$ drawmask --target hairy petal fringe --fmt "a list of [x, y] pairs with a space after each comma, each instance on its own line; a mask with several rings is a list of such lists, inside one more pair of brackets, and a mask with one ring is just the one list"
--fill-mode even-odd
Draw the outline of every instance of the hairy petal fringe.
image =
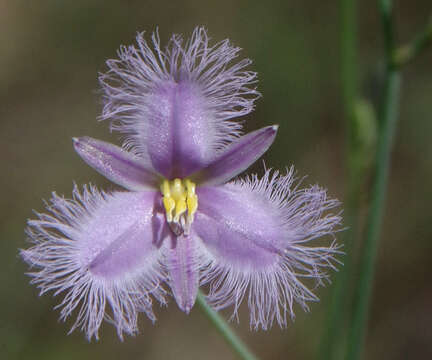
[[137, 334], [137, 320], [138, 312], [144, 312], [154, 322], [155, 317], [152, 311], [152, 299], [151, 295], [163, 304], [165, 292], [159, 284], [164, 275], [160, 265], [156, 260], [141, 273], [110, 279], [97, 276], [91, 272], [90, 265], [83, 263], [82, 248], [80, 241], [81, 233], [91, 221], [99, 209], [105, 205], [112, 199], [113, 195], [98, 191], [95, 186], [84, 186], [82, 193], [75, 185], [73, 192], [73, 199], [66, 199], [54, 193], [50, 203], [46, 203], [49, 214], [37, 213], [38, 219], [29, 221], [26, 231], [30, 241], [34, 244], [31, 248], [21, 251], [21, 256], [31, 267], [37, 269], [28, 273], [32, 278], [32, 283], [37, 284], [41, 295], [49, 291], [53, 291], [55, 296], [64, 293], [64, 299], [55, 307], [61, 309], [60, 318], [64, 321], [75, 311], [77, 317], [70, 331], [79, 328], [85, 332], [89, 340], [93, 337], [98, 338], [98, 330], [104, 318], [116, 326], [119, 337], [123, 339], [123, 332], [132, 335]]
[[180, 35], [173, 35], [165, 48], [161, 48], [159, 35], [157, 31], [152, 35], [150, 44], [145, 40], [143, 32], [136, 35], [137, 46], [121, 46], [118, 52], [119, 59], [107, 60], [108, 72], [100, 74], [99, 79], [102, 87], [104, 104], [101, 120], [111, 119], [111, 128], [127, 134], [125, 147], [141, 155], [146, 154], [146, 140], [149, 130], [149, 122], [154, 121], [154, 94], [165, 88], [169, 88], [173, 84], [188, 84], [196, 90], [197, 102], [202, 103], [201, 110], [204, 120], [210, 122], [209, 126], [212, 136], [210, 146], [214, 150], [221, 149], [241, 134], [241, 124], [229, 120], [247, 114], [254, 109], [254, 102], [260, 95], [253, 86], [256, 82], [256, 73], [244, 70], [251, 62], [248, 58], [233, 64], [241, 48], [232, 46], [228, 39], [210, 46], [206, 30], [202, 27], [197, 27], [189, 40], [185, 41]]
[[[328, 198], [325, 190], [315, 185], [301, 190], [292, 167], [283, 175], [267, 169], [262, 179], [255, 175], [226, 183], [260, 157], [273, 142], [278, 126], [271, 126], [243, 136], [241, 123], [233, 120], [252, 111], [259, 94], [255, 87], [256, 73], [246, 70], [251, 61], [237, 59], [241, 49], [224, 40], [212, 45], [205, 29], [197, 26], [188, 41], [175, 34], [162, 49], [158, 32], [153, 33], [148, 43], [141, 32], [136, 36], [136, 45], [119, 47], [117, 59], [107, 60], [108, 72], [99, 74], [103, 97], [102, 120], [110, 120], [111, 129], [127, 135], [122, 149], [101, 141], [84, 137], [74, 140], [76, 150], [83, 159], [107, 178], [132, 191], [107, 194], [90, 185], [79, 191], [75, 184], [71, 200], [54, 194], [46, 205], [47, 213], [36, 213], [38, 219], [29, 221], [26, 232], [33, 246], [21, 252], [21, 256], [32, 268], [30, 275], [42, 294], [49, 291], [64, 297], [57, 306], [63, 322], [74, 312], [76, 319], [70, 331], [79, 328], [85, 332], [88, 339], [97, 338], [103, 319], [115, 325], [119, 337], [137, 333], [137, 314], [142, 311], [154, 322], [152, 304], [155, 299], [164, 304], [167, 293], [161, 285], [166, 283], [181, 310], [188, 313], [194, 304], [199, 286], [209, 285], [208, 301], [217, 310], [233, 305], [233, 318], [238, 319], [239, 304], [247, 297], [251, 328], [267, 330], [274, 322], [285, 328], [288, 318], [294, 319], [294, 303], [308, 311], [308, 302], [318, 300], [313, 290], [328, 281], [327, 271], [336, 269], [340, 247], [336, 244], [335, 233], [340, 230], [341, 216], [332, 212], [340, 202]], [[180, 178], [194, 182], [171, 199], [168, 191], [166, 201], [174, 200], [176, 213], [185, 202], [187, 212], [194, 220], [183, 234], [168, 224], [170, 210], [166, 210], [159, 187], [161, 182]], [[195, 210], [193, 195], [195, 184], [199, 206]]]
[[[216, 252], [210, 251], [209, 257], [211, 261], [203, 277], [203, 283], [210, 283], [210, 288], [207, 298], [210, 304], [219, 310], [231, 305], [235, 306], [232, 318], [237, 318], [238, 308], [246, 295], [250, 311], [250, 324], [253, 329], [269, 329], [275, 320], [282, 327], [287, 326], [287, 315], [294, 320], [295, 316], [293, 306], [297, 302], [306, 312], [308, 308], [307, 302], [319, 300], [313, 292], [317, 286], [324, 285], [324, 280], [328, 280], [327, 269], [336, 270], [335, 264], [339, 263], [335, 256], [342, 254], [334, 239], [334, 233], [340, 230], [341, 217], [327, 212], [339, 205], [338, 201], [327, 198], [325, 190], [315, 186], [305, 189], [298, 189], [294, 176], [294, 169], [290, 168], [283, 177], [276, 171], [268, 170], [260, 180], [256, 175], [232, 182], [227, 187], [241, 187], [244, 193], [252, 192], [268, 202], [268, 209], [262, 213], [271, 213], [271, 208], [276, 209], [280, 220], [281, 241], [274, 241], [271, 246], [264, 243], [260, 245], [251, 238], [250, 246], [261, 246], [263, 257], [274, 247], [278, 247], [274, 263], [261, 267], [259, 261], [254, 268], [242, 265], [227, 256], [221, 256]], [[323, 236], [329, 236], [333, 239], [329, 245], [314, 247], [304, 244]], [[313, 284], [308, 284], [311, 279], [315, 284], [312, 289], [308, 288]], [[251, 206], [251, 200], [244, 206]], [[269, 243], [274, 235], [269, 235]], [[231, 222], [236, 223], [235, 219], [231, 217]]]

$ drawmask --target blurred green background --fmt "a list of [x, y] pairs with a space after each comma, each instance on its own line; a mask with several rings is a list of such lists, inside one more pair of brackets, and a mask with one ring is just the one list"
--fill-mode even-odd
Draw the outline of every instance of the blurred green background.
[[[66, 335], [71, 323], [58, 323], [58, 311], [51, 310], [60, 300], [48, 296], [38, 297], [36, 289], [24, 274], [27, 268], [18, 257], [18, 248], [27, 247], [23, 231], [27, 218], [32, 217], [32, 209], [43, 210], [42, 198], [48, 199], [52, 190], [70, 197], [73, 180], [79, 184], [91, 182], [106, 190], [114, 187], [84, 163], [73, 151], [71, 137], [86, 135], [118, 143], [118, 134], [109, 134], [107, 124], [95, 121], [101, 109], [98, 94], [97, 71], [106, 71], [105, 60], [114, 57], [119, 44], [132, 44], [137, 31], [152, 31], [158, 26], [164, 43], [173, 32], [189, 35], [196, 25], [205, 25], [214, 41], [229, 38], [244, 50], [241, 55], [255, 60], [252, 69], [259, 73], [259, 89], [264, 96], [257, 103], [257, 110], [248, 117], [246, 124], [248, 130], [276, 123], [280, 124], [279, 136], [265, 158], [267, 166], [281, 168], [294, 163], [299, 175], [309, 175], [305, 181], [328, 187], [330, 195], [343, 200], [345, 187], [344, 157], [345, 127], [342, 112], [339, 71], [339, 3], [331, 1], [251, 1], [137, 1], [0, 0], [0, 126], [1, 188], [0, 269], [0, 359], [19, 359], [236, 359], [233, 354], [196, 306], [188, 317], [171, 301], [168, 308], [155, 308], [159, 321], [153, 326], [143, 315], [140, 321], [141, 334], [120, 343], [111, 324], [103, 324], [100, 342], [87, 343], [81, 332]], [[367, 341], [365, 359], [432, 359], [432, 284], [431, 280], [432, 240], [431, 202], [432, 198], [432, 120], [432, 51], [428, 51], [404, 70], [400, 120], [393, 157], [389, 190]], [[250, 332], [246, 308], [240, 313], [240, 324], [233, 324], [234, 328], [262, 359], [312, 359], [317, 350], [331, 287], [316, 290], [322, 301], [311, 305], [311, 312], [306, 314], [296, 307], [297, 320], [284, 331], [276, 327], [267, 332]], [[361, 93], [374, 103], [380, 91], [381, 67], [381, 35], [375, 1], [359, 1], [359, 80]], [[430, 0], [396, 1], [395, 7], [399, 42], [407, 42], [425, 24], [432, 7]], [[253, 170], [262, 172], [262, 165], [258, 164]]]

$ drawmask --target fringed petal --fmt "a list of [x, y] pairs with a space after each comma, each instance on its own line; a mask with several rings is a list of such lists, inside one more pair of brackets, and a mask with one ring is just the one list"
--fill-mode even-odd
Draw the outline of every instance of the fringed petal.
[[249, 113], [253, 108], [253, 104], [259, 94], [252, 86], [256, 81], [256, 73], [243, 70], [251, 61], [247, 59], [232, 64], [240, 49], [231, 45], [227, 39], [211, 46], [205, 29], [200, 27], [195, 29], [190, 40], [184, 42], [180, 35], [173, 35], [165, 49], [161, 49], [159, 35], [154, 32], [151, 45], [147, 43], [142, 34], [137, 35], [137, 46], [121, 47], [118, 53], [119, 60], [107, 60], [109, 72], [99, 75], [105, 103], [101, 119], [110, 119], [112, 128], [127, 134], [126, 146], [141, 154], [149, 155], [156, 170], [168, 178], [185, 177], [207, 164], [217, 152], [240, 134], [241, 125], [231, 119]]
[[[269, 328], [275, 320], [282, 326], [286, 326], [288, 315], [294, 318], [293, 305], [296, 301], [303, 309], [308, 309], [306, 302], [318, 299], [302, 280], [312, 277], [319, 285], [327, 276], [326, 269], [330, 268], [334, 269], [335, 255], [340, 253], [333, 237], [340, 224], [341, 217], [327, 212], [337, 206], [339, 202], [327, 198], [325, 191], [316, 186], [301, 190], [295, 186], [292, 169], [284, 176], [279, 176], [278, 172], [271, 174], [269, 170], [261, 180], [255, 176], [214, 188], [200, 188], [197, 193], [200, 201], [199, 210], [193, 225], [193, 231], [201, 238], [212, 259], [203, 282], [210, 282], [210, 290], [207, 299], [217, 309], [234, 304], [234, 317], [243, 298], [247, 297], [251, 315], [250, 322], [252, 328]], [[312, 247], [309, 241], [327, 235], [331, 238], [330, 244]]]
[[61, 308], [61, 319], [65, 320], [75, 310], [77, 318], [71, 330], [81, 328], [90, 340], [93, 337], [98, 338], [98, 330], [104, 317], [116, 326], [118, 334], [122, 339], [122, 333], [133, 334], [137, 332], [137, 313], [143, 310], [152, 321], [156, 320], [152, 311], [152, 296], [164, 304], [165, 291], [161, 288], [160, 281], [164, 277], [159, 262], [161, 251], [158, 246], [161, 242], [157, 235], [162, 232], [152, 231], [159, 216], [154, 213], [155, 196], [160, 196], [153, 192], [128, 193], [118, 192], [111, 194], [100, 192], [92, 186], [85, 186], [81, 193], [75, 186], [73, 199], [69, 200], [54, 194], [47, 207], [49, 214], [38, 214], [38, 219], [29, 221], [27, 233], [34, 246], [20, 253], [33, 269], [30, 275], [43, 293], [53, 290], [55, 295], [64, 294], [63, 301], [57, 306]]

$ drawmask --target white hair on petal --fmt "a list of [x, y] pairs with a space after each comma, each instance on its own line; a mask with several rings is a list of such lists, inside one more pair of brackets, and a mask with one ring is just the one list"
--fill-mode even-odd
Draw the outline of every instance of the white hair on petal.
[[257, 74], [251, 71], [243, 70], [252, 62], [247, 58], [233, 64], [241, 49], [234, 46], [227, 39], [212, 45], [204, 27], [197, 27], [193, 32], [191, 38], [186, 41], [179, 35], [173, 35], [165, 48], [161, 48], [159, 35], [157, 31], [152, 34], [150, 44], [144, 39], [144, 33], [138, 33], [135, 46], [121, 46], [118, 52], [119, 59], [107, 60], [108, 72], [99, 74], [103, 95], [104, 106], [100, 119], [111, 119], [111, 129], [127, 134], [124, 146], [142, 156], [146, 156], [145, 139], [147, 118], [151, 115], [152, 93], [163, 84], [185, 80], [197, 87], [200, 95], [205, 100], [207, 111], [206, 118], [211, 121], [215, 137], [215, 150], [221, 149], [241, 134], [241, 124], [230, 119], [245, 115], [253, 110], [255, 101], [260, 95], [254, 86]]
[[[329, 281], [326, 269], [336, 270], [335, 264], [340, 262], [334, 257], [342, 253], [334, 238], [334, 233], [340, 230], [341, 218], [339, 214], [326, 213], [339, 205], [339, 201], [327, 198], [326, 191], [315, 185], [305, 189], [299, 189], [294, 176], [294, 170], [292, 166], [283, 177], [276, 171], [266, 170], [265, 175], [260, 179], [255, 175], [235, 181], [232, 184], [242, 186], [244, 191], [252, 191], [266, 198], [280, 212], [282, 232], [284, 236], [284, 244], [278, 255], [278, 262], [264, 269], [242, 269], [208, 253], [210, 264], [203, 274], [203, 283], [209, 283], [210, 287], [207, 301], [218, 310], [233, 304], [234, 308], [232, 318], [237, 318], [240, 304], [246, 295], [250, 311], [250, 324], [253, 329], [269, 329], [275, 320], [282, 327], [287, 326], [287, 314], [291, 319], [295, 317], [293, 307], [296, 302], [306, 311], [308, 310], [307, 301], [318, 301], [317, 296], [300, 279], [309, 278], [315, 280], [316, 286], [323, 285], [323, 280]], [[311, 247], [302, 245], [327, 234], [332, 240], [328, 246]]]
[[75, 310], [77, 317], [70, 331], [79, 328], [85, 332], [89, 340], [93, 337], [98, 338], [98, 330], [104, 318], [116, 326], [119, 337], [123, 339], [123, 333], [134, 335], [137, 331], [137, 318], [138, 312], [143, 311], [154, 322], [155, 317], [152, 311], [152, 300], [151, 295], [165, 305], [165, 292], [160, 285], [160, 281], [164, 276], [161, 272], [159, 263], [147, 269], [145, 274], [118, 280], [105, 280], [99, 277], [95, 277], [79, 260], [79, 248], [77, 240], [81, 227], [103, 203], [109, 200], [111, 195], [97, 190], [94, 186], [84, 186], [82, 193], [75, 184], [73, 192], [73, 199], [66, 199], [53, 193], [51, 201], [46, 204], [49, 214], [37, 213], [38, 219], [29, 221], [26, 231], [30, 241], [35, 245], [26, 250], [21, 250], [21, 254], [25, 261], [38, 270], [27, 273], [33, 278], [31, 282], [37, 284], [41, 295], [49, 291], [53, 291], [54, 295], [65, 294], [64, 298], [55, 308], [61, 308], [60, 317], [64, 322]]

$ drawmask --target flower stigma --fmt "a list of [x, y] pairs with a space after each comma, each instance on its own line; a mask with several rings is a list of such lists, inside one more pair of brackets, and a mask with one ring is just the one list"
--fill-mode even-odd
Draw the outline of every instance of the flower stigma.
[[163, 203], [165, 210], [167, 222], [174, 234], [178, 236], [183, 234], [187, 235], [189, 234], [190, 226], [194, 219], [194, 215], [198, 207], [198, 198], [195, 192], [196, 184], [188, 179], [183, 179], [177, 178], [171, 181], [164, 179], [160, 187], [163, 198]]

